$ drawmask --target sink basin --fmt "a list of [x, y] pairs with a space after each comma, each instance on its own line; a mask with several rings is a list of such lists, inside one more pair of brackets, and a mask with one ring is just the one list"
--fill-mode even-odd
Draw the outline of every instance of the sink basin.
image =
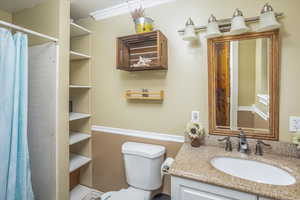
[[216, 157], [211, 160], [211, 164], [217, 169], [223, 172], [233, 176], [252, 181], [259, 183], [269, 184], [274, 185], [293, 185], [296, 181], [295, 177], [294, 177], [284, 170], [281, 169], [274, 166], [270, 165], [260, 162], [235, 158], [223, 157]]

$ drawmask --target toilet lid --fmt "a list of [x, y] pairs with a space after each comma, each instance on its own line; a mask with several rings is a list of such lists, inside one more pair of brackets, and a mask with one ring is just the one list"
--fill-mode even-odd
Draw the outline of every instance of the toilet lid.
[[133, 200], [143, 200], [144, 197], [140, 194], [132, 191], [129, 191], [124, 189], [122, 190], [121, 190], [117, 192], [110, 192], [103, 194], [103, 197], [102, 195], [101, 200], [126, 200], [124, 199]]

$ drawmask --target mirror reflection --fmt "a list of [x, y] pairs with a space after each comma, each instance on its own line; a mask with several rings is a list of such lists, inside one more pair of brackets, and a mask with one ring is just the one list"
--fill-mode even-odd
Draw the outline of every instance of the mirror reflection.
[[216, 110], [215, 108], [216, 124], [217, 128], [235, 130], [239, 128], [248, 128], [257, 129], [265, 131], [269, 131], [269, 98], [270, 92], [269, 85], [270, 79], [269, 74], [271, 67], [270, 59], [272, 51], [271, 39], [267, 38], [258, 38], [254, 39], [223, 41], [217, 42], [213, 44], [214, 60], [216, 70], [215, 85], [215, 92]]

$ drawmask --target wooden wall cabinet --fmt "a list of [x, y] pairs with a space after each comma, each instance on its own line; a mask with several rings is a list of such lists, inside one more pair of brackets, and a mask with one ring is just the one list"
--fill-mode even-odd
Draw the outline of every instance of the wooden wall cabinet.
[[[151, 32], [131, 35], [117, 38], [117, 69], [121, 70], [130, 71], [158, 70], [164, 70], [168, 69], [168, 48], [167, 39], [162, 32], [158, 31]], [[139, 61], [140, 57], [151, 59], [151, 62], [146, 66], [137, 64]]]

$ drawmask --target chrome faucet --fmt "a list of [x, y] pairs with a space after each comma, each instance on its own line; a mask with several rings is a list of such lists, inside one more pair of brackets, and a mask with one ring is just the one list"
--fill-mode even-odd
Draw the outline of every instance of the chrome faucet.
[[250, 151], [249, 145], [245, 134], [243, 130], [239, 129], [240, 131], [240, 133], [238, 137], [239, 138], [238, 147], [238, 151], [242, 153], [249, 153]]

